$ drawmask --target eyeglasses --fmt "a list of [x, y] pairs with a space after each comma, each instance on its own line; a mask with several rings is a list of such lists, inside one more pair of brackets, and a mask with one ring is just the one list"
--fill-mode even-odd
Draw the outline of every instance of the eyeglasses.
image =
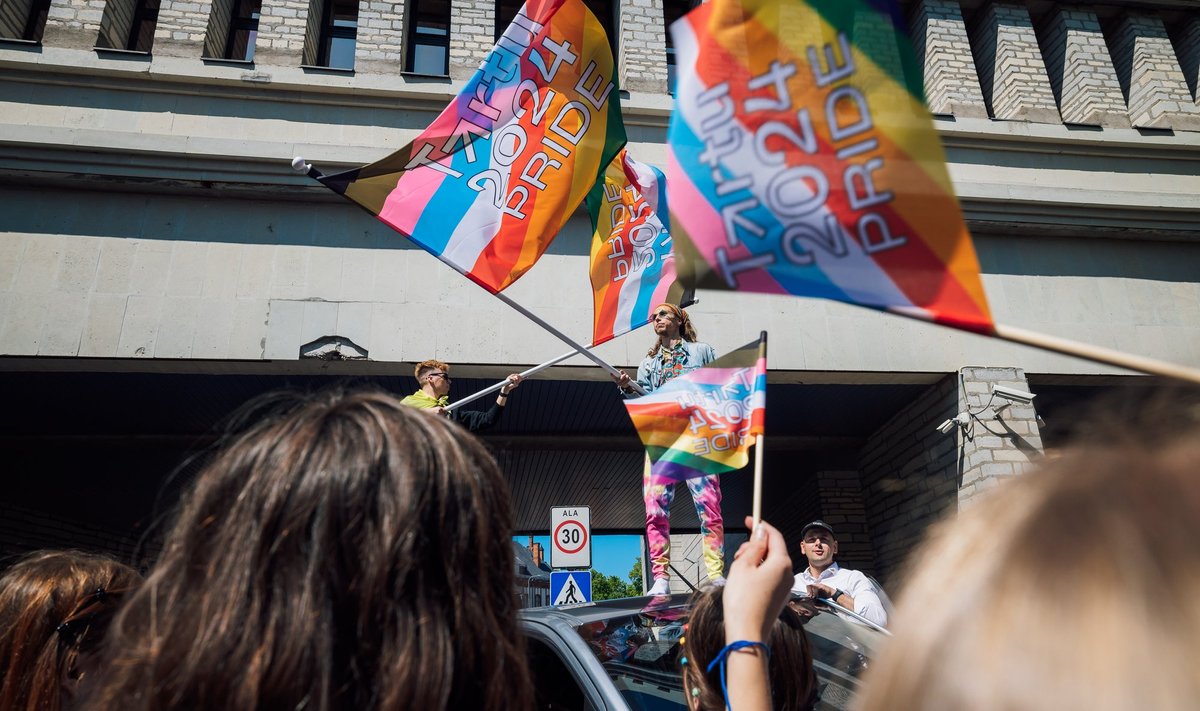
[[444, 378], [449, 383], [452, 379], [447, 373], [441, 372], [433, 372], [435, 373], [430, 373], [426, 376], [430, 378], [441, 376], [440, 377]]
[[661, 311], [654, 312], [651, 316], [654, 321], [660, 318], [673, 318], [674, 314], [667, 310], [659, 310]]

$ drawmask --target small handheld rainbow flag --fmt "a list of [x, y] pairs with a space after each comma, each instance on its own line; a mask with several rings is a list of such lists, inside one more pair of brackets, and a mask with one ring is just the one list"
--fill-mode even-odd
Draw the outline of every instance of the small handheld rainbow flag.
[[625, 142], [612, 52], [603, 27], [582, 0], [528, 0], [455, 100], [409, 145], [374, 164], [318, 179], [495, 294], [513, 283], [535, 263]]
[[588, 194], [586, 199], [594, 230], [591, 251], [591, 277], [594, 293], [594, 346], [649, 323], [649, 311], [656, 305], [664, 303], [681, 304], [684, 289], [676, 280], [670, 234], [659, 215], [666, 215], [665, 177], [659, 169], [632, 159], [624, 148], [609, 165], [603, 177]]
[[759, 339], [729, 353], [706, 365], [674, 378], [651, 394], [624, 402], [650, 458], [652, 477], [675, 481], [740, 469], [748, 463], [748, 450], [756, 435], [763, 434], [765, 418], [767, 333], [763, 332]]
[[684, 285], [827, 298], [907, 315], [977, 332], [994, 332], [980, 277], [977, 259], [945, 166], [943, 152], [923, 97], [922, 80], [895, 0], [711, 0], [670, 26], [678, 61], [677, 105], [668, 131], [671, 221], [679, 276]]

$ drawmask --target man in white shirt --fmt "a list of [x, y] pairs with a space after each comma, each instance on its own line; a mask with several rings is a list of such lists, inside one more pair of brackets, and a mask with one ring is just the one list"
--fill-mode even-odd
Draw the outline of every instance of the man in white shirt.
[[841, 568], [833, 559], [838, 550], [838, 543], [830, 524], [818, 520], [808, 524], [802, 530], [801, 550], [808, 561], [808, 567], [796, 575], [792, 594], [829, 599], [836, 603], [881, 626], [887, 626], [887, 612], [874, 583], [864, 574], [858, 571]]

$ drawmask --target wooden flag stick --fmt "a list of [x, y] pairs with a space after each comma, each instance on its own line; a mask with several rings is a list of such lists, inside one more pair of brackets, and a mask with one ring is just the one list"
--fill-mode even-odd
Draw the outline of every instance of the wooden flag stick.
[[755, 437], [755, 467], [753, 485], [752, 512], [752, 531], [756, 528], [761, 519], [762, 491], [763, 465], [763, 446], [764, 436], [758, 433]]
[[994, 329], [995, 335], [1001, 339], [1064, 354], [1154, 375], [1159, 375], [1200, 384], [1200, 369], [1193, 368], [1181, 365], [1061, 338], [1001, 324], [995, 324]]

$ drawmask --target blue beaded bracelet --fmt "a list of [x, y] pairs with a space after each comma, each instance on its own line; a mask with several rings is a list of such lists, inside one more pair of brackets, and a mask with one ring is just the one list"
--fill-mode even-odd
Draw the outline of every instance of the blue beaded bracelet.
[[707, 665], [707, 671], [710, 672], [719, 665], [722, 695], [725, 700], [727, 711], [732, 711], [728, 697], [727, 688], [726, 661], [729, 654], [745, 648], [761, 647], [769, 660], [771, 653], [770, 649], [764, 642], [740, 640], [731, 643], [722, 648], [715, 658]]

